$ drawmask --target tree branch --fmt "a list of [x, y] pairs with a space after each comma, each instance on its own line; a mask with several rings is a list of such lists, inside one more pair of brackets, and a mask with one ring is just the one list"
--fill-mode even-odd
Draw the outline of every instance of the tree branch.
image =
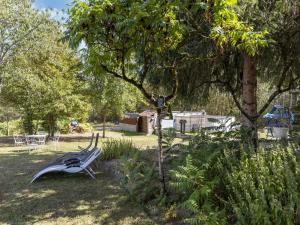
[[176, 95], [178, 88], [179, 85], [178, 80], [176, 68], [176, 63], [174, 62], [172, 67], [171, 70], [173, 77], [173, 86], [172, 93], [165, 98], [166, 102], [167, 102], [173, 99]]
[[3, 51], [0, 56], [0, 65], [4, 63], [4, 59], [5, 57], [12, 48], [25, 39], [36, 29], [41, 25], [43, 21], [40, 21], [37, 25], [32, 28], [25, 34], [14, 42], [9, 45], [8, 46], [5, 50], [3, 48]]
[[300, 78], [291, 79], [287, 88], [283, 89], [282, 90], [282, 86], [286, 78], [287, 72], [288, 72], [290, 68], [293, 63], [293, 60], [291, 60], [288, 64], [283, 70], [280, 78], [276, 86], [276, 90], [271, 94], [267, 101], [258, 112], [257, 118], [258, 117], [260, 117], [262, 113], [266, 110], [271, 103], [278, 95], [290, 90], [292, 87], [294, 82]]
[[126, 76], [126, 74], [124, 73], [121, 75], [116, 72], [109, 69], [108, 68], [106, 65], [102, 64], [100, 64], [103, 70], [115, 77], [119, 79], [121, 79], [133, 85], [141, 91], [144, 96], [150, 103], [154, 105], [156, 104], [152, 97], [146, 90], [143, 86], [143, 85], [139, 83], [135, 80]]

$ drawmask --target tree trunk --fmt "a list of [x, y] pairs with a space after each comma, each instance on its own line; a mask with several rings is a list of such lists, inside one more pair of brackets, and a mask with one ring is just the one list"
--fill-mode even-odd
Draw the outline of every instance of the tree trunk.
[[48, 132], [50, 137], [54, 137], [56, 124], [56, 120], [53, 115], [49, 115], [48, 118]]
[[160, 192], [161, 194], [165, 194], [166, 191], [165, 178], [163, 164], [163, 157], [162, 140], [162, 134], [161, 117], [161, 109], [157, 109], [157, 125], [158, 143], [158, 152], [157, 150], [158, 162], [159, 177], [160, 185]]
[[6, 117], [6, 125], [7, 123], [6, 128], [6, 136], [9, 136], [9, 119], [10, 118]]
[[33, 115], [30, 113], [28, 113], [24, 115], [23, 122], [23, 126], [25, 133], [29, 134], [29, 135], [33, 134], [34, 127], [33, 120]]
[[248, 118], [243, 114], [242, 122], [243, 130], [244, 130], [242, 138], [247, 143], [252, 145], [256, 149], [258, 145], [257, 122], [257, 114], [258, 116], [257, 109], [257, 78], [256, 69], [252, 61], [251, 57], [246, 54], [245, 53], [243, 57], [244, 61], [243, 67], [242, 90], [242, 107], [244, 111], [248, 116]]
[[103, 121], [102, 128], [102, 137], [105, 138], [105, 134], [106, 124], [106, 116], [107, 115], [103, 114], [103, 119], [102, 123]]

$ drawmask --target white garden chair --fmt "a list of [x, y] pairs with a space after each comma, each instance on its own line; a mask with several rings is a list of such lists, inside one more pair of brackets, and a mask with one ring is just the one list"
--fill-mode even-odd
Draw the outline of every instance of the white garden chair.
[[26, 144], [26, 140], [21, 136], [13, 136], [14, 140], [14, 145], [17, 146], [22, 146]]
[[27, 144], [29, 154], [31, 150], [37, 150], [39, 144], [38, 144], [36, 139], [34, 138], [36, 137], [25, 135], [25, 139]]

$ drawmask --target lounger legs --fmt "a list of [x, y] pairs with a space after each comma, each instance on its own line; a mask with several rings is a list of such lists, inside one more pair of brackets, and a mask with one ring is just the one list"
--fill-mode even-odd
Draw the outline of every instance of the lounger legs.
[[87, 174], [91, 176], [93, 178], [91, 179], [96, 179], [96, 178], [87, 168], [83, 169], [87, 172]]
[[88, 169], [94, 176], [96, 174], [91, 167], [88, 167]]

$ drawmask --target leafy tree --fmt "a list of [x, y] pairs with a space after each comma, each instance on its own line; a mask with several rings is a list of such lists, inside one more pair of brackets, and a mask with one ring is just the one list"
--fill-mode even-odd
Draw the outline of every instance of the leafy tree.
[[[35, 35], [37, 31], [44, 22], [48, 21], [43, 19], [46, 16], [41, 13], [38, 13], [32, 9], [30, 0], [21, 0], [17, 1], [11, 0], [2, 0], [0, 6], [0, 73], [2, 73], [1, 71], [4, 67], [11, 60], [13, 56], [22, 54], [22, 53], [27, 51], [30, 44], [34, 44], [35, 40], [39, 37]], [[26, 47], [22, 44], [26, 43]]]
[[[207, 96], [211, 87], [217, 86], [221, 91], [225, 91], [230, 93], [237, 107], [243, 116], [243, 126], [249, 133], [242, 138], [257, 146], [257, 121], [272, 101], [280, 94], [287, 91], [296, 86], [299, 78], [299, 47], [299, 3], [294, 1], [236, 1], [216, 0], [214, 1], [204, 1], [188, 2], [182, 5], [182, 11], [181, 15], [190, 32], [185, 39], [186, 43], [182, 51], [184, 55], [183, 61], [186, 63], [179, 75], [180, 80], [184, 80], [181, 90], [179, 94], [185, 96], [191, 95], [194, 99], [200, 96]], [[274, 91], [258, 109], [257, 80], [270, 83], [270, 89]]]
[[67, 45], [59, 41], [62, 35], [56, 23], [46, 18], [42, 19], [47, 20], [35, 35], [39, 37], [35, 44], [30, 43], [23, 43], [23, 48], [30, 48], [30, 50], [19, 55], [15, 55], [10, 61], [11, 66], [7, 67], [3, 76], [3, 86], [1, 92], [1, 98], [6, 102], [12, 105], [19, 110], [22, 115], [24, 127], [26, 132], [30, 133], [34, 132], [33, 120], [42, 120], [46, 122], [46, 127], [50, 135], [54, 135], [57, 119], [68, 117], [86, 118], [89, 107], [85, 100], [83, 95], [79, 94], [81, 84], [75, 76], [78, 72], [78, 67], [79, 61], [74, 52], [67, 47]]
[[[76, 0], [70, 12], [70, 19], [68, 25], [67, 35], [70, 39], [72, 44], [76, 47], [83, 41], [87, 44], [88, 50], [88, 57], [94, 67], [100, 69], [109, 75], [123, 80], [135, 86], [153, 106], [157, 106], [156, 100], [153, 96], [152, 91], [149, 87], [149, 77], [154, 73], [164, 74], [170, 78], [171, 88], [163, 90], [160, 94], [167, 95], [165, 99], [167, 103], [174, 98], [177, 90], [178, 85], [176, 71], [176, 61], [169, 52], [176, 48], [182, 37], [180, 25], [173, 10], [176, 6], [175, 2], [154, 0], [144, 1], [122, 1], [118, 0], [100, 1], [80, 1]], [[158, 163], [161, 186], [161, 192], [165, 192], [165, 186], [163, 166], [162, 145], [162, 137], [160, 121], [161, 119], [161, 110], [158, 108]]]
[[125, 112], [132, 111], [136, 111], [139, 105], [141, 105], [144, 101], [143, 96], [139, 93], [137, 89], [131, 85], [116, 79], [116, 78], [102, 74], [97, 76], [95, 75], [90, 77], [90, 86], [89, 93], [93, 107], [97, 114], [101, 117], [103, 126], [103, 139], [105, 136], [106, 122], [108, 118], [116, 118], [120, 119], [124, 114]]

